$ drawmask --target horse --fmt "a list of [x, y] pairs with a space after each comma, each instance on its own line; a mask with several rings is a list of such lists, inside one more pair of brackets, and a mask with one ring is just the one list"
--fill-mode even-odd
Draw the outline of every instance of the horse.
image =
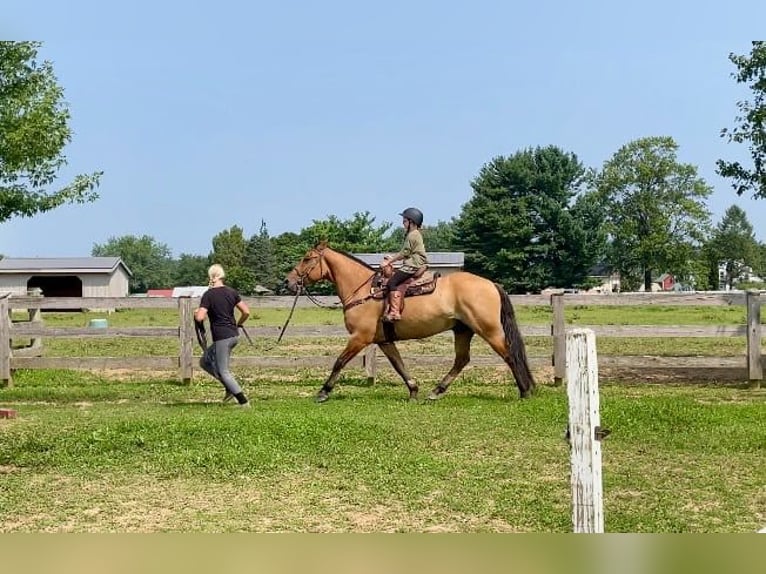
[[411, 402], [418, 399], [418, 385], [410, 375], [395, 344], [396, 340], [422, 339], [449, 330], [453, 330], [455, 358], [451, 369], [434, 388], [428, 398], [432, 401], [443, 397], [450, 385], [470, 361], [470, 343], [476, 333], [504, 360], [512, 372], [521, 398], [529, 398], [536, 387], [528, 362], [524, 342], [519, 330], [510, 298], [502, 286], [478, 275], [462, 271], [436, 277], [435, 289], [429, 294], [405, 297], [405, 304], [400, 321], [388, 323], [381, 321], [386, 299], [373, 296], [371, 287], [380, 273], [353, 255], [332, 248], [323, 240], [308, 251], [286, 277], [287, 288], [294, 294], [314, 283], [325, 280], [333, 283], [343, 307], [345, 326], [349, 334], [347, 344], [334, 363], [330, 374], [314, 398], [319, 403], [327, 400], [342, 369], [361, 351], [370, 344], [377, 344], [407, 387]]

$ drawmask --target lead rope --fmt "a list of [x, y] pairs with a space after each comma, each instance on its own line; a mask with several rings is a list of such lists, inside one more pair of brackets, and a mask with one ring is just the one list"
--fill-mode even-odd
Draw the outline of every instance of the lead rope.
[[[267, 351], [271, 350], [277, 346], [281, 341], [283, 337], [287, 327], [292, 317], [297, 304], [298, 299], [303, 289], [302, 285], [299, 285], [293, 302], [290, 311], [286, 320], [281, 328], [280, 333], [275, 343], [267, 347], [261, 347], [257, 350], [262, 351]], [[251, 345], [255, 346], [250, 338], [245, 331], [245, 335], [246, 335]], [[244, 333], [244, 328], [242, 328], [242, 329]]]

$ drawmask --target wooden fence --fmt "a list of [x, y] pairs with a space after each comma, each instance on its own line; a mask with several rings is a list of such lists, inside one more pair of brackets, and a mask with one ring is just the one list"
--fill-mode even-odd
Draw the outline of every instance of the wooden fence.
[[[182, 381], [191, 381], [196, 364], [193, 353], [195, 342], [192, 314], [198, 302], [198, 298], [84, 298], [20, 296], [0, 293], [0, 383], [12, 384], [12, 371], [16, 369], [100, 369], [177, 370]], [[749, 381], [756, 388], [763, 377], [763, 358], [761, 351], [760, 291], [717, 293], [688, 293], [552, 294], [510, 296], [514, 306], [552, 306], [552, 321], [550, 325], [520, 325], [523, 336], [552, 336], [552, 357], [530, 357], [531, 367], [552, 366], [555, 383], [560, 384], [566, 377], [566, 340], [565, 305], [653, 306], [746, 306], [747, 319], [744, 325], [576, 325], [593, 330], [598, 337], [709, 337], [746, 337], [747, 351], [745, 357], [692, 357], [600, 356], [599, 361], [601, 368], [661, 369], [671, 372], [675, 369], [702, 369]], [[170, 337], [178, 340], [178, 355], [162, 357], [43, 357], [39, 346], [30, 351], [12, 351], [12, 339], [44, 339], [52, 337]], [[47, 327], [40, 321], [12, 322], [11, 311], [22, 309], [39, 318], [39, 310], [86, 309], [169, 309], [178, 310], [178, 325], [173, 327], [110, 327], [97, 329], [86, 327]], [[237, 367], [284, 367], [331, 366], [336, 357], [295, 357], [237, 356]], [[304, 327], [289, 325], [285, 336], [326, 337], [347, 335], [341, 324], [337, 326]], [[364, 368], [373, 380], [377, 365], [386, 359], [376, 355], [374, 345], [349, 365]], [[251, 308], [283, 308], [292, 306], [292, 297], [258, 297], [246, 299]], [[454, 357], [418, 355], [417, 364], [449, 365]], [[253, 326], [249, 328], [251, 335], [273, 337], [279, 336], [280, 327]], [[472, 357], [473, 365], [503, 365], [502, 360], [496, 356]], [[319, 297], [321, 304], [338, 304], [337, 297]], [[297, 303], [302, 307], [314, 305], [302, 296]]]

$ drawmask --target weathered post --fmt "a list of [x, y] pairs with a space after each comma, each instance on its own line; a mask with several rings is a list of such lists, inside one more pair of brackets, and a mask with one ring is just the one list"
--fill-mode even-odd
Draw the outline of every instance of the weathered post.
[[367, 345], [363, 357], [363, 364], [367, 378], [368, 383], [375, 385], [377, 366], [377, 344]]
[[10, 293], [0, 293], [0, 383], [8, 387], [12, 387], [13, 385], [10, 366], [11, 354], [10, 325], [11, 325], [9, 299]]
[[179, 365], [181, 381], [185, 383], [190, 383], [192, 379], [193, 367], [193, 345], [194, 337], [193, 316], [192, 299], [188, 296], [183, 296], [178, 299], [180, 325], [179, 329], [180, 345]]
[[600, 426], [597, 355], [595, 335], [591, 329], [571, 329], [566, 336], [567, 374], [567, 392], [569, 404], [569, 416], [568, 437], [570, 442], [572, 509], [573, 527], [575, 533], [602, 533], [604, 529], [601, 454], [600, 439], [605, 435]]
[[761, 304], [759, 291], [748, 291], [746, 294], [747, 318], [747, 355], [749, 384], [750, 388], [760, 388], [760, 382], [763, 378], [761, 359], [761, 339], [762, 335], [761, 320]]
[[[39, 307], [34, 308], [30, 307], [28, 310], [28, 318], [30, 323], [34, 326], [41, 326], [43, 322], [41, 310]], [[43, 341], [41, 337], [32, 337], [30, 349], [36, 349], [40, 352], [42, 351]], [[34, 297], [42, 299], [42, 289], [35, 287], [27, 290], [27, 295], [30, 297]]]
[[566, 375], [566, 338], [564, 308], [564, 293], [553, 293], [551, 296], [551, 303], [553, 319], [551, 327], [551, 331], [553, 347], [553, 355], [552, 360], [554, 371], [554, 385], [559, 386], [562, 384]]

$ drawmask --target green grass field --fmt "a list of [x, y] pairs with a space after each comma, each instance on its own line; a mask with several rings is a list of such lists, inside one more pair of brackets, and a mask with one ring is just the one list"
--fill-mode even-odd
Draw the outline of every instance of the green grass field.
[[[311, 400], [327, 374], [325, 369], [285, 370], [239, 369], [234, 369], [254, 404], [249, 411], [220, 403], [223, 389], [208, 376], [196, 377], [190, 386], [177, 382], [172, 373], [97, 373], [43, 370], [16, 371], [12, 388], [0, 389], [0, 407], [15, 409], [18, 418], [0, 420], [0, 532], [571, 532], [568, 446], [563, 437], [567, 421], [566, 389], [543, 384], [531, 400], [521, 401], [506, 369], [478, 367], [465, 371], [442, 401], [407, 403], [404, 387], [389, 369], [381, 369], [376, 385], [369, 385], [356, 369], [345, 373], [328, 403], [319, 406]], [[766, 525], [766, 391], [732, 384], [648, 384], [601, 378], [601, 420], [613, 432], [603, 443], [605, 526], [609, 532], [751, 532]], [[716, 322], [743, 323], [737, 308], [652, 310], [620, 308], [618, 315], [599, 309], [570, 309], [579, 324], [604, 322], [689, 324], [702, 313], [716, 312]], [[176, 346], [162, 347], [168, 340], [45, 340], [46, 352], [117, 354], [139, 344], [140, 354], [177, 352]], [[109, 315], [110, 325], [173, 325], [177, 315], [129, 311]], [[334, 353], [343, 340], [304, 339], [289, 341], [283, 352]], [[295, 324], [341, 324], [339, 311], [297, 309]], [[46, 324], [81, 326], [96, 315], [46, 314]], [[257, 309], [254, 323], [281, 325], [287, 312]], [[638, 354], [652, 348], [651, 339], [613, 340], [621, 354], [629, 344]], [[443, 373], [412, 365], [424, 391]], [[449, 344], [449, 337], [409, 343], [419, 352]], [[539, 310], [519, 307], [519, 322], [548, 321]], [[529, 339], [530, 353], [545, 353], [545, 340]], [[701, 350], [722, 354], [721, 341], [709, 341]]]

